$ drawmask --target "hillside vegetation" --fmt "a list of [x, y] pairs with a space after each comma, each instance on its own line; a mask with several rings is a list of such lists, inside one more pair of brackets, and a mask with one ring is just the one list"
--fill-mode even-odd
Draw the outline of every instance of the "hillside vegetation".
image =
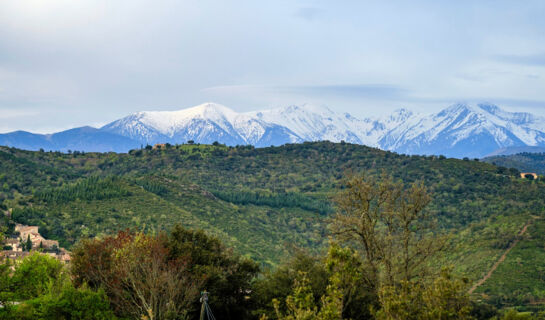
[[[332, 199], [343, 188], [346, 175], [363, 172], [378, 177], [383, 172], [408, 184], [422, 180], [433, 198], [427, 209], [435, 220], [437, 233], [451, 233], [447, 252], [434, 259], [436, 265], [454, 265], [454, 271], [474, 282], [483, 277], [502, 254], [516, 238], [522, 226], [534, 216], [545, 216], [545, 182], [520, 179], [518, 170], [472, 160], [461, 160], [432, 156], [406, 156], [363, 146], [343, 143], [316, 142], [257, 149], [250, 146], [228, 147], [221, 145], [168, 145], [161, 149], [148, 148], [123, 154], [36, 152], [7, 148], [0, 149], [0, 205], [2, 210], [9, 211], [16, 222], [40, 226], [40, 232], [47, 238], [59, 240], [62, 246], [69, 247], [81, 238], [106, 235], [127, 228], [151, 232], [170, 229], [177, 222], [189, 228], [200, 228], [218, 237], [239, 253], [266, 266], [275, 267], [293, 253], [296, 247], [306, 248], [311, 252], [323, 252], [328, 242], [328, 221], [335, 209]], [[539, 244], [545, 225], [537, 218], [522, 239], [488, 281], [476, 290], [476, 295], [503, 305], [539, 305], [545, 298], [545, 278], [541, 275], [543, 267], [539, 257], [545, 255], [543, 246]]]
[[510, 155], [488, 157], [482, 160], [486, 161], [486, 162], [495, 164], [499, 166], [507, 167], [512, 168], [516, 168], [522, 172], [533, 172], [541, 175], [545, 175], [545, 153], [525, 153], [527, 152]]

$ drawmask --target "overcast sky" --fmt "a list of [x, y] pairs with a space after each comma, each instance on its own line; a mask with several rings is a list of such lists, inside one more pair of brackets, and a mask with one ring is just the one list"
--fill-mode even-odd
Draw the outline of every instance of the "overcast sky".
[[223, 104], [237, 111], [247, 111], [307, 102], [327, 105], [338, 112], [349, 112], [358, 117], [382, 115], [402, 106], [421, 112], [433, 112], [459, 101], [488, 101], [510, 110], [527, 111], [545, 115], [545, 1], [313, 1], [309, 0], [235, 1], [51, 0], [1, 0], [0, 5], [0, 133], [20, 129], [36, 132], [50, 132], [87, 124], [98, 126], [134, 112], [144, 110], [175, 110], [211, 101]]

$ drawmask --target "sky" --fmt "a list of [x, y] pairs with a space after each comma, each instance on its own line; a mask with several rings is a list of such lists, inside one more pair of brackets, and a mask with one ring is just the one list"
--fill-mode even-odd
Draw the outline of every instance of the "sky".
[[338, 112], [348, 112], [358, 117], [376, 117], [403, 107], [419, 112], [436, 112], [455, 102], [491, 102], [511, 111], [524, 111], [545, 115], [545, 1], [439, 1], [361, 1], [277, 0], [273, 1], [237, 0], [226, 1], [154, 0], [0, 0], [0, 133], [18, 130], [45, 133], [86, 125], [99, 126], [137, 111], [148, 110], [176, 110], [208, 102], [217, 102], [240, 112], [307, 103], [325, 105]]

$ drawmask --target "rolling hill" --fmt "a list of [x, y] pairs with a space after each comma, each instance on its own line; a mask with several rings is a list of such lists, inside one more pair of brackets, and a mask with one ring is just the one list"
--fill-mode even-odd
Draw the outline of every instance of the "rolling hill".
[[[273, 267], [288, 257], [295, 247], [302, 247], [314, 252], [322, 251], [328, 243], [328, 219], [335, 210], [332, 199], [342, 187], [345, 176], [351, 172], [378, 175], [384, 172], [408, 183], [420, 180], [428, 187], [433, 199], [428, 209], [436, 219], [438, 232], [452, 233], [447, 252], [434, 260], [437, 265], [455, 265], [455, 271], [466, 276], [473, 282], [483, 277], [516, 238], [521, 229], [531, 218], [545, 216], [545, 182], [520, 179], [517, 170], [498, 167], [489, 163], [432, 156], [406, 156], [355, 144], [316, 142], [264, 148], [246, 146], [204, 145], [190, 144], [133, 150], [129, 154], [37, 152], [8, 148], [0, 149], [0, 209], [7, 211], [16, 222], [40, 226], [40, 232], [47, 238], [59, 240], [63, 246], [70, 246], [79, 239], [111, 233], [121, 229], [132, 228], [148, 231], [167, 230], [177, 222], [192, 228], [201, 228], [219, 237], [241, 254]], [[545, 251], [536, 241], [545, 229], [544, 223], [537, 222], [529, 227], [528, 231], [492, 277], [476, 290], [476, 294], [502, 305], [531, 305], [545, 299], [545, 282], [537, 271]], [[512, 259], [526, 270], [513, 279], [506, 275], [513, 268]]]
[[537, 153], [524, 152], [516, 154], [492, 156], [484, 158], [483, 160], [489, 163], [493, 163], [499, 166], [507, 167], [511, 168], [515, 168], [523, 172], [533, 172], [541, 175], [545, 175], [545, 153], [543, 152]]

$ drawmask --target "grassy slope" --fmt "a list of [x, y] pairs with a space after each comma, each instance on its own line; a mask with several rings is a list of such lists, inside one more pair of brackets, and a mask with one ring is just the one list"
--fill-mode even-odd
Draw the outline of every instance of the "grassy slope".
[[485, 298], [490, 296], [498, 302], [506, 304], [517, 305], [542, 305], [545, 301], [545, 252], [544, 248], [545, 240], [545, 221], [541, 219], [534, 221], [529, 227], [527, 232], [515, 247], [510, 251], [505, 260], [496, 270], [488, 281], [476, 290], [476, 293], [480, 294]]
[[[346, 172], [365, 172], [376, 174], [383, 170], [397, 178], [409, 182], [423, 180], [432, 193], [434, 199], [429, 208], [437, 218], [439, 227], [454, 234], [448, 253], [437, 261], [442, 265], [453, 264], [456, 270], [474, 281], [484, 275], [513, 239], [530, 215], [543, 215], [545, 206], [545, 183], [525, 181], [516, 178], [517, 171], [502, 170], [488, 163], [431, 157], [403, 156], [362, 146], [323, 142], [261, 149], [187, 145], [167, 150], [146, 150], [125, 154], [95, 154], [73, 155], [32, 152], [8, 149], [0, 153], [4, 160], [0, 165], [0, 185], [8, 185], [0, 194], [6, 198], [2, 206], [15, 208], [14, 218], [21, 222], [38, 224], [48, 231], [49, 235], [68, 244], [83, 236], [99, 235], [128, 227], [150, 230], [167, 229], [178, 221], [190, 227], [200, 227], [220, 237], [239, 252], [269, 265], [274, 265], [283, 260], [294, 244], [318, 251], [327, 241], [327, 218], [330, 213], [330, 200], [342, 185], [342, 178]], [[91, 191], [75, 187], [90, 176], [99, 176], [101, 182], [117, 176], [112, 185], [105, 184], [104, 189], [125, 190], [122, 196], [115, 192], [90, 196]], [[536, 276], [540, 261], [533, 258], [529, 263], [526, 279], [531, 285], [521, 290], [539, 300], [545, 282]], [[508, 274], [502, 275], [500, 267], [497, 272], [480, 290], [495, 298], [507, 292], [498, 283], [509, 280]], [[74, 197], [66, 201], [44, 201], [40, 194], [44, 189], [51, 194], [65, 193], [72, 188]], [[530, 249], [537, 256], [542, 255], [543, 248], [536, 245]], [[514, 303], [523, 303], [518, 294], [510, 296]]]

